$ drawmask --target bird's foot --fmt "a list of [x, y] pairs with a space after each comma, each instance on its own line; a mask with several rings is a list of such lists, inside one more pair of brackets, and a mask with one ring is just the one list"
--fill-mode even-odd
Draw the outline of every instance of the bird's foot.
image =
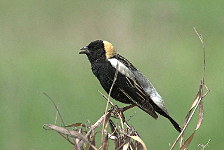
[[113, 113], [115, 118], [117, 118], [121, 117], [124, 122], [125, 120], [125, 118], [123, 112], [127, 110], [136, 106], [137, 105], [131, 105], [121, 108], [120, 108], [116, 105], [114, 105], [112, 109], [113, 109], [114, 112]]

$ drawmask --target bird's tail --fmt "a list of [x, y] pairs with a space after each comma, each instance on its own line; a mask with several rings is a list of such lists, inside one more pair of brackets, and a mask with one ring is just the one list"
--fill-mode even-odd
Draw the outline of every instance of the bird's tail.
[[178, 123], [172, 119], [169, 115], [165, 116], [167, 117], [175, 128], [178, 132], [181, 132], [181, 129]]
[[157, 112], [161, 115], [169, 119], [172, 124], [178, 132], [181, 132], [181, 129], [178, 123], [171, 118], [168, 113], [169, 112], [166, 112], [159, 107], [154, 103], [153, 104], [154, 109], [155, 107], [156, 112]]

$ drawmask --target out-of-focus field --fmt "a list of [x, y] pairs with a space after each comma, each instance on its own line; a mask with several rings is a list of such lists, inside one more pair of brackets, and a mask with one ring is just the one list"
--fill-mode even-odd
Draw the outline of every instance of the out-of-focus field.
[[[110, 41], [116, 48], [119, 53], [127, 58], [150, 79], [164, 100], [167, 108], [173, 118], [182, 124], [199, 87], [200, 80], [202, 76], [203, 62], [202, 46], [192, 27], [197, 27], [198, 32], [203, 34], [206, 48], [206, 75], [205, 79], [207, 86], [212, 90], [204, 100], [204, 119], [201, 127], [196, 134], [189, 149], [197, 149], [199, 143], [205, 144], [210, 139], [209, 149], [220, 149], [224, 147], [223, 122], [224, 124], [223, 109], [224, 104], [223, 97], [224, 69], [223, 65], [224, 51], [224, 8], [224, 1], [177, 1], [108, 1], [99, 1], [47, 0], [23, 0], [11, 1], [1, 0], [0, 5], [0, 117], [1, 121], [0, 126], [1, 131], [0, 138], [0, 149], [4, 150], [15, 149], [42, 149], [72, 149], [72, 145], [59, 136], [55, 132], [45, 131], [41, 126], [46, 123], [54, 123], [56, 111], [51, 103], [41, 92], [46, 92], [59, 104], [59, 108], [66, 124], [70, 124], [78, 122], [95, 121], [101, 116], [105, 109], [106, 103], [97, 90], [103, 91], [99, 83], [90, 70], [90, 64], [85, 56], [78, 54], [79, 48], [96, 39], [102, 39]], [[125, 113], [127, 117], [132, 115], [136, 110], [135, 116], [129, 121], [139, 133], [149, 149], [168, 149], [176, 138], [178, 134], [167, 119], [160, 117], [157, 121], [139, 109], [134, 108]], [[195, 116], [186, 132], [189, 137], [197, 122], [197, 116]], [[121, 107], [125, 105], [112, 101]]]

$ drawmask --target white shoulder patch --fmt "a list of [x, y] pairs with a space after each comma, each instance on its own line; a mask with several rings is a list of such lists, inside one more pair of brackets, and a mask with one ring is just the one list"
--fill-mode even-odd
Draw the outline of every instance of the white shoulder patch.
[[133, 73], [121, 62], [115, 58], [110, 58], [112, 59], [108, 59], [108, 60], [114, 68], [116, 68], [118, 64], [118, 71], [122, 74], [134, 80], [134, 78], [135, 78]]

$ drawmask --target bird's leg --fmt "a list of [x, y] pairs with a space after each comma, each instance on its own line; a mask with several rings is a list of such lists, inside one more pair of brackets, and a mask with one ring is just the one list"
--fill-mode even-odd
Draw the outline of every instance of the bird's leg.
[[123, 112], [127, 110], [136, 106], [137, 105], [130, 105], [128, 106], [127, 106], [123, 108], [121, 108], [122, 113]]
[[120, 108], [116, 105], [113, 106], [113, 109], [118, 112], [122, 112], [122, 113], [127, 110], [136, 106], [137, 105], [132, 105], [134, 104], [128, 106], [121, 108]]
[[[120, 114], [121, 119], [122, 117], [122, 122], [125, 122], [125, 118], [123, 112], [127, 110], [136, 106], [137, 105], [130, 105], [122, 108], [118, 108], [115, 104], [114, 110], [116, 110], [114, 111], [118, 113], [116, 114]], [[118, 116], [118, 115], [114, 115], [117, 116]]]

